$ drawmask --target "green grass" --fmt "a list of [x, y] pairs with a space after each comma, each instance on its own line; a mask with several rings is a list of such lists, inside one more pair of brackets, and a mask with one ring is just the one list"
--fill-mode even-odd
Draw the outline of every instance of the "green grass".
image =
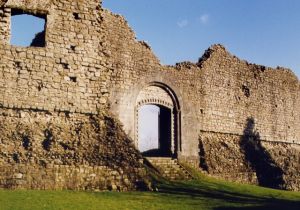
[[36, 210], [53, 209], [57, 210], [61, 209], [80, 210], [98, 209], [102, 210], [111, 209], [121, 210], [125, 209], [132, 210], [136, 209], [149, 210], [166, 210], [170, 209], [174, 210], [181, 209], [185, 210], [194, 209], [212, 209], [216, 210], [239, 209], [269, 209], [300, 210], [300, 193], [275, 190], [263, 188], [255, 186], [236, 184], [209, 178], [202, 175], [197, 175], [197, 179], [192, 181], [184, 182], [176, 182], [170, 183], [163, 181], [157, 184], [158, 192], [128, 192], [124, 193], [112, 192], [103, 192], [99, 193], [87, 192], [57, 191], [16, 190], [0, 190], [0, 210]]

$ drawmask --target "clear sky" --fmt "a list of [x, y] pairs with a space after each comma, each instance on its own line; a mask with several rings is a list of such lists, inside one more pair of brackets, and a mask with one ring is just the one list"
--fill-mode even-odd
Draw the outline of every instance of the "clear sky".
[[31, 42], [34, 38], [36, 34], [44, 30], [45, 21], [43, 19], [39, 18], [29, 15], [15, 15], [17, 16], [12, 16], [11, 33], [12, 34], [11, 39], [11, 44], [19, 46], [30, 46]]
[[158, 137], [159, 139], [158, 128], [158, 123], [159, 119], [158, 117], [160, 110], [161, 109], [157, 106], [153, 105], [143, 105], [139, 110], [139, 126], [138, 131], [139, 129], [138, 149], [142, 152], [148, 151], [153, 149], [157, 149], [159, 148]]
[[228, 51], [242, 59], [255, 63], [272, 67], [281, 66], [291, 68], [297, 75], [300, 79], [300, 0], [183, 0], [103, 0], [103, 6], [116, 13], [123, 15], [128, 20], [129, 24], [135, 31], [138, 39], [147, 41], [163, 64], [174, 64], [181, 61], [187, 60], [196, 62], [210, 45], [217, 43], [224, 45]]

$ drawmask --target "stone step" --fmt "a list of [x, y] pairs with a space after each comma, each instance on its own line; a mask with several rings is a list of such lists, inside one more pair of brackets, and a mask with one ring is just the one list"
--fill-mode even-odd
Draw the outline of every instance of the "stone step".
[[192, 177], [188, 171], [182, 166], [179, 164], [177, 159], [174, 159], [166, 157], [146, 157], [147, 161], [154, 167], [157, 169], [162, 176], [170, 180], [187, 180], [192, 179]]

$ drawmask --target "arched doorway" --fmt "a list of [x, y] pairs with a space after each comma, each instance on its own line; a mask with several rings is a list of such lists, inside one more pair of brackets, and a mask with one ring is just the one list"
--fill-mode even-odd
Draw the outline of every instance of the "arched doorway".
[[141, 90], [137, 98], [136, 105], [135, 120], [136, 124], [135, 129], [136, 130], [135, 141], [136, 147], [146, 156], [153, 156], [166, 157], [177, 156], [177, 154], [180, 149], [180, 110], [178, 101], [173, 91], [165, 85], [158, 83], [153, 83]]

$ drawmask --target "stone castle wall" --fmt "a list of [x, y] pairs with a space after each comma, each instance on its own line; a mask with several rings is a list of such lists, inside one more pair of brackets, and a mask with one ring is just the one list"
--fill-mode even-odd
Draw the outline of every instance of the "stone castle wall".
[[[99, 114], [106, 112], [108, 105], [107, 101], [109, 94], [108, 90], [110, 70], [107, 66], [106, 58], [105, 41], [102, 24], [101, 8], [98, 1], [68, 1], [62, 0], [52, 1], [8, 1], [0, 10], [1, 37], [0, 42], [0, 113], [1, 144], [0, 151], [0, 187], [21, 188], [56, 189], [88, 189], [103, 190], [107, 189], [122, 190], [135, 189], [143, 171], [139, 162], [140, 156], [129, 139], [120, 131], [121, 126], [113, 121], [109, 114], [105, 117], [98, 118]], [[31, 14], [40, 15], [46, 15], [46, 47], [19, 47], [10, 45], [10, 28], [11, 12], [15, 9], [21, 9]]]
[[258, 133], [254, 132], [250, 134], [238, 135], [219, 133], [201, 131], [200, 139], [200, 168], [213, 176], [245, 183], [258, 184], [262, 186], [282, 189], [295, 190], [299, 190], [299, 175], [298, 171], [300, 167], [299, 161], [300, 159], [300, 146], [296, 144], [282, 143], [266, 141], [261, 140]]
[[[100, 56], [103, 52], [103, 38], [101, 38], [101, 18], [100, 7], [97, 1], [90, 1], [88, 5], [83, 1], [65, 1], [50, 1], [40, 4], [39, 1], [8, 1], [5, 8], [0, 10], [2, 14], [1, 27], [5, 32], [0, 39], [1, 75], [0, 85], [1, 89], [0, 102], [3, 107], [26, 108], [55, 111], [66, 111], [86, 113], [96, 113], [97, 109], [106, 104], [106, 99], [108, 96], [106, 84], [107, 70], [104, 66], [105, 64], [105, 56]], [[26, 8], [25, 11], [34, 14], [46, 14], [46, 47], [32, 47], [28, 48], [13, 46], [10, 45], [10, 29], [11, 9]], [[79, 19], [75, 18], [74, 14], [78, 14]]]
[[[299, 110], [299, 82], [296, 76], [289, 70], [281, 68], [275, 69], [254, 65], [241, 60], [227, 52], [222, 46], [216, 45], [209, 49], [198, 63], [182, 63], [175, 66], [161, 66], [145, 44], [135, 41], [133, 33], [121, 17], [115, 16], [109, 12], [104, 12], [104, 24], [112, 35], [108, 45], [112, 47], [111, 59], [115, 65], [116, 77], [113, 78], [112, 107], [119, 115], [126, 127], [131, 127], [132, 113], [140, 90], [147, 85], [154, 81], [164, 83], [174, 90], [180, 102], [183, 121], [188, 125], [182, 124], [183, 136], [191, 132], [192, 136], [182, 137], [196, 143], [200, 130], [237, 134], [242, 135], [247, 117], [256, 117], [256, 127], [260, 132], [262, 139], [272, 141], [295, 143], [300, 143], [300, 133], [298, 128], [300, 119]], [[195, 128], [195, 132], [190, 131], [191, 125]]]
[[136, 189], [143, 180], [145, 173], [142, 166], [139, 161], [141, 156], [134, 146], [132, 142], [122, 130], [120, 124], [105, 112], [96, 115], [61, 112], [50, 112], [31, 110], [2, 109], [0, 111], [0, 131], [1, 135], [0, 144], [0, 187], [19, 188], [49, 189], [104, 190], [108, 189], [119, 190], [123, 190]]
[[[183, 62], [172, 66], [162, 66], [147, 43], [137, 41], [133, 32], [122, 17], [102, 9], [98, 1], [47, 0], [42, 2], [31, 0], [10, 0], [0, 8], [0, 94], [1, 128], [5, 131], [1, 133], [0, 162], [5, 169], [0, 170], [0, 183], [4, 187], [8, 176], [16, 173], [18, 165], [30, 174], [29, 168], [35, 164], [45, 167], [53, 166], [49, 171], [49, 180], [54, 180], [54, 171], [61, 167], [71, 166], [70, 171], [76, 171], [78, 167], [107, 167], [110, 159], [94, 163], [79, 154], [95, 149], [91, 146], [86, 148], [79, 146], [72, 154], [68, 161], [65, 157], [64, 143], [69, 142], [92, 142], [98, 138], [76, 134], [76, 122], [92, 126], [90, 118], [108, 109], [120, 120], [128, 137], [123, 135], [119, 139], [135, 138], [135, 110], [140, 92], [150, 85], [162, 84], [173, 92], [176, 97], [180, 114], [180, 140], [177, 154], [179, 158], [196, 166], [205, 160], [208, 172], [217, 176], [227, 177], [226, 169], [230, 166], [234, 169], [230, 180], [235, 180], [238, 173], [244, 172], [244, 182], [258, 183], [258, 178], [253, 177], [253, 173], [257, 173], [256, 169], [249, 167], [245, 161], [245, 151], [241, 149], [238, 142], [243, 138], [249, 117], [255, 122], [255, 132], [259, 134], [259, 140], [263, 142], [273, 160], [283, 169], [291, 170], [291, 166], [300, 168], [295, 162], [299, 153], [300, 135], [300, 83], [296, 76], [289, 70], [283, 68], [273, 69], [248, 63], [232, 55], [221, 45], [214, 45], [206, 51], [198, 63]], [[46, 15], [46, 47], [25, 47], [10, 46], [10, 28], [11, 12], [15, 9], [21, 9], [32, 14]], [[55, 146], [48, 151], [42, 147], [49, 120], [58, 123], [53, 129], [58, 129]], [[231, 159], [227, 150], [223, 155], [223, 161], [213, 161], [218, 156], [218, 152], [206, 149], [219, 142], [221, 134], [224, 141], [232, 145]], [[30, 139], [38, 148], [33, 159], [21, 144], [22, 134], [29, 127]], [[286, 189], [296, 189], [300, 184], [290, 180], [300, 179], [293, 172], [289, 172], [284, 178]], [[112, 147], [128, 152], [125, 148], [129, 143], [124, 145], [113, 142]], [[83, 177], [72, 186], [85, 186]], [[105, 149], [99, 155], [100, 159], [111, 153]], [[292, 155], [289, 166], [281, 165]], [[68, 127], [60, 128], [61, 122], [67, 123]], [[102, 118], [101, 122], [105, 124], [110, 121], [106, 118]], [[7, 169], [5, 165], [15, 163], [11, 169]], [[74, 135], [63, 137], [59, 135], [68, 135], [71, 129]], [[285, 154], [277, 152], [286, 147]], [[66, 182], [62, 181], [56, 186], [64, 186]], [[47, 165], [43, 166], [41, 160], [46, 159]], [[16, 129], [18, 141], [12, 141], [15, 136]], [[206, 156], [201, 157], [201, 151], [205, 151]], [[28, 178], [24, 186], [36, 186], [28, 184]], [[128, 161], [138, 163], [138, 159]], [[113, 180], [126, 180], [120, 177]], [[96, 137], [98, 131], [92, 131]], [[134, 178], [129, 182], [134, 185]], [[286, 187], [290, 184], [297, 187]], [[77, 163], [76, 155], [80, 156]], [[107, 146], [101, 143], [103, 149]], [[111, 166], [111, 170], [117, 170]]]
[[[261, 142], [267, 142], [261, 145], [271, 151], [270, 156], [283, 168], [289, 171], [284, 177], [286, 185], [276, 186], [291, 189], [299, 189], [299, 184], [296, 180], [300, 178], [296, 171], [300, 168], [298, 161], [300, 137], [299, 127], [300, 123], [299, 107], [300, 99], [300, 87], [298, 78], [288, 69], [280, 68], [274, 69], [262, 66], [255, 65], [239, 59], [229, 53], [220, 45], [213, 46], [206, 51], [198, 63], [183, 62], [172, 66], [162, 66], [151, 52], [149, 46], [143, 42], [137, 42], [133, 33], [122, 17], [105, 10], [104, 15], [104, 25], [109, 34], [109, 44], [112, 48], [110, 56], [114, 71], [116, 71], [112, 86], [111, 105], [113, 112], [117, 114], [124, 125], [126, 131], [133, 139], [135, 136], [134, 123], [134, 115], [137, 99], [141, 100], [139, 94], [144, 87], [154, 82], [163, 83], [173, 90], [178, 99], [181, 110], [181, 148], [178, 154], [182, 160], [197, 166], [199, 162], [199, 136], [206, 132], [210, 132], [212, 142], [217, 142], [221, 134], [226, 136], [225, 141], [238, 145], [245, 132], [247, 120], [252, 117], [255, 122], [255, 132], [259, 133]], [[240, 146], [236, 146], [230, 149], [234, 150], [231, 157], [224, 155], [224, 162], [219, 162], [220, 173], [210, 170], [209, 173], [221, 177], [226, 177], [231, 180], [236, 180], [241, 177], [240, 181], [251, 183], [259, 183], [255, 168], [249, 168], [245, 159], [245, 153]], [[218, 158], [219, 152], [215, 151], [205, 158]], [[293, 165], [285, 165], [291, 154]], [[229, 159], [235, 159], [239, 164], [235, 165]], [[224, 172], [231, 167], [231, 173]], [[281, 150], [290, 152], [281, 154]]]

